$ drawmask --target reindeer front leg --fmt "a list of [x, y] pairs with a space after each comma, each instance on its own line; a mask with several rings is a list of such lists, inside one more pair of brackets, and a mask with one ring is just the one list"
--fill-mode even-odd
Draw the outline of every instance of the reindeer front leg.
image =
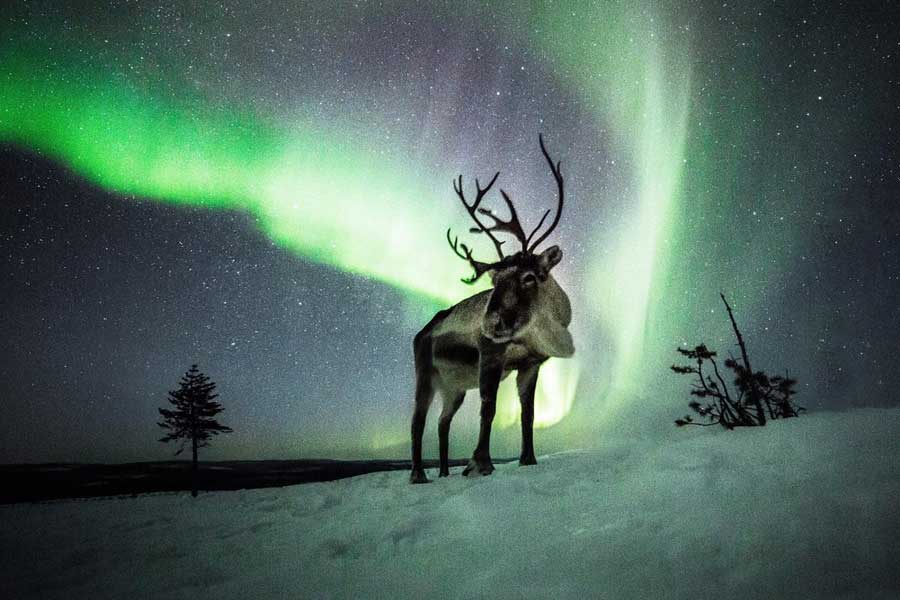
[[463, 475], [475, 474], [490, 475], [494, 470], [490, 454], [490, 437], [492, 424], [496, 411], [496, 399], [498, 387], [503, 374], [504, 365], [503, 361], [505, 349], [505, 344], [497, 344], [483, 337], [479, 346], [480, 355], [479, 368], [479, 387], [481, 399], [481, 422], [478, 442], [472, 458], [464, 470]]
[[540, 363], [536, 363], [519, 369], [517, 376], [517, 385], [521, 408], [522, 447], [519, 461], [519, 465], [532, 465], [537, 464], [534, 451], [533, 442], [534, 398]]

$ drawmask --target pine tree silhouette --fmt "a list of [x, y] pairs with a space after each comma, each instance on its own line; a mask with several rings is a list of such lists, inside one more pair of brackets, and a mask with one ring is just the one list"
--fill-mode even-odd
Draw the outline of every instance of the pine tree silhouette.
[[678, 353], [691, 360], [693, 364], [670, 366], [671, 370], [678, 374], [696, 376], [690, 394], [700, 400], [692, 400], [688, 406], [706, 422], [697, 422], [688, 414], [674, 422], [679, 426], [691, 425], [708, 426], [717, 424], [728, 429], [750, 426], [765, 426], [767, 419], [771, 420], [798, 416], [805, 408], [794, 406], [792, 398], [796, 393], [795, 387], [797, 380], [786, 375], [770, 376], [763, 371], [752, 371], [745, 341], [737, 325], [732, 309], [724, 295], [719, 294], [727, 310], [742, 358], [728, 357], [723, 365], [734, 373], [734, 390], [729, 389], [716, 360], [717, 354], [702, 343], [692, 349], [676, 348]]
[[209, 440], [220, 433], [231, 433], [232, 429], [217, 422], [214, 417], [225, 410], [215, 399], [219, 395], [214, 392], [216, 384], [200, 371], [195, 363], [180, 380], [180, 389], [169, 392], [168, 401], [175, 409], [158, 408], [163, 420], [157, 424], [169, 432], [159, 442], [181, 441], [181, 445], [175, 453], [176, 456], [182, 453], [189, 441], [192, 449], [192, 469], [191, 474], [192, 496], [197, 497], [198, 448], [209, 446]]

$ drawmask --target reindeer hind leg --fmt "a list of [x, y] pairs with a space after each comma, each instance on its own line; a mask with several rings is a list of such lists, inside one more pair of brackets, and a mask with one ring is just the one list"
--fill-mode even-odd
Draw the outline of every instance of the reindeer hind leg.
[[449, 475], [449, 431], [452, 420], [454, 416], [462, 404], [465, 396], [465, 391], [447, 390], [441, 393], [443, 400], [443, 407], [438, 426], [440, 451], [440, 468], [439, 477], [445, 477]]
[[416, 359], [416, 385], [413, 415], [411, 425], [412, 468], [410, 476], [410, 483], [428, 483], [429, 481], [425, 473], [422, 460], [422, 440], [428, 411], [432, 402], [435, 392], [432, 379], [433, 371], [430, 349], [427, 338], [421, 340], [417, 338], [415, 347]]

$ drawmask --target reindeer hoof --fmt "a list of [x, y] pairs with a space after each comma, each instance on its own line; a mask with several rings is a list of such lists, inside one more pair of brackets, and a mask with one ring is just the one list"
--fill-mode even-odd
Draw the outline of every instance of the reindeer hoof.
[[519, 464], [522, 466], [533, 465], [537, 464], [536, 458], [532, 455], [520, 457]]
[[441, 478], [450, 476], [449, 475], [449, 470], [447, 469], [441, 469], [439, 473], [439, 477]]
[[423, 470], [413, 471], [410, 475], [410, 480], [409, 480], [411, 484], [421, 484], [428, 483], [432, 482], [428, 479]]
[[493, 465], [490, 459], [483, 460], [479, 460], [472, 458], [463, 472], [463, 476], [476, 475], [480, 475], [484, 476], [489, 475], [495, 470]]

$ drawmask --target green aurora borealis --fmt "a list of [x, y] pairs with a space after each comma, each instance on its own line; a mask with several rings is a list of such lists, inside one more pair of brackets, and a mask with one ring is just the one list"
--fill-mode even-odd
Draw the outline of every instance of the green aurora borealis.
[[[794, 235], [804, 217], [784, 209], [780, 221], [759, 223], [752, 240], [744, 227], [732, 224], [721, 234], [726, 216], [787, 207], [793, 194], [808, 194], [809, 177], [786, 165], [787, 156], [802, 165], [812, 151], [796, 142], [802, 134], [779, 124], [796, 118], [785, 110], [763, 128], [755, 83], [778, 48], [752, 54], [726, 54], [726, 33], [712, 31], [713, 16], [665, 3], [568, 2], [564, 5], [513, 3], [499, 16], [481, 3], [437, 4], [432, 15], [435, 23], [452, 18], [482, 35], [479, 24], [491, 21], [490, 36], [512, 56], [527, 51], [527, 59], [496, 59], [504, 67], [538, 72], [566, 91], [585, 135], [596, 136], [611, 162], [596, 166], [578, 156], [581, 140], [555, 135], [551, 118], [543, 133], [567, 176], [580, 185], [563, 219], [579, 242], [574, 252], [566, 239], [553, 239], [566, 253], [561, 277], [575, 305], [576, 359], [547, 363], [538, 390], [537, 425], [556, 426], [579, 403], [592, 421], [572, 428], [588, 435], [630, 400], [648, 392], [663, 375], [643, 376], [648, 358], [666, 360], [674, 344], [694, 341], [697, 319], [713, 317], [710, 341], [724, 339], [715, 301], [719, 288], [732, 291], [747, 326], [772, 320], [758, 312], [768, 299], [753, 291], [759, 282], [782, 288], [789, 277], [777, 267], [809, 253], [809, 237]], [[51, 157], [91, 183], [125, 197], [250, 214], [270, 241], [304, 259], [399, 290], [407, 297], [409, 319], [417, 319], [474, 291], [458, 282], [466, 269], [444, 244], [442, 233], [449, 226], [462, 233], [462, 213], [451, 194], [450, 179], [462, 171], [468, 184], [494, 167], [489, 160], [458, 161], [458, 155], [446, 156], [427, 133], [409, 127], [402, 139], [384, 137], [397, 129], [388, 117], [345, 102], [341, 111], [322, 112], [315, 93], [293, 95], [293, 104], [259, 102], [241, 94], [241, 81], [223, 68], [220, 80], [192, 65], [183, 48], [149, 44], [144, 13], [117, 38], [84, 19], [28, 15], [29, 26], [5, 30], [0, 46], [0, 140]], [[313, 36], [320, 20], [333, 32], [401, 19], [398, 5], [370, 6], [353, 18], [322, 6], [305, 8], [300, 35]], [[538, 160], [535, 129], [531, 146], [506, 149], [541, 187], [550, 176]], [[519, 413], [509, 380], [497, 416], [501, 427], [515, 425]], [[405, 424], [389, 432], [369, 432], [376, 446], [402, 443]], [[218, 13], [191, 17], [209, 30], [231, 31]], [[798, 94], [822, 99], [809, 77], [797, 83]], [[382, 106], [401, 107], [410, 100], [379, 91]], [[788, 146], [761, 153], [774, 130]], [[710, 278], [709, 298], [696, 296], [697, 283]], [[758, 25], [766, 18], [751, 11], [738, 18]], [[433, 129], [450, 136], [436, 108]], [[492, 156], [469, 137], [472, 154]], [[747, 271], [727, 268], [737, 261], [755, 265]], [[740, 152], [756, 147], [749, 167]], [[742, 182], [761, 176], [749, 194]], [[839, 144], [843, 131], [833, 129], [828, 138]], [[349, 76], [329, 88], [340, 91]], [[726, 266], [709, 265], [712, 254]], [[805, 130], [808, 139], [827, 134]], [[710, 48], [721, 53], [714, 65]]]
[[[202, 99], [177, 91], [177, 83], [161, 79], [140, 84], [124, 75], [65, 61], [84, 52], [84, 46], [55, 48], [52, 56], [17, 39], [2, 51], [14, 60], [5, 63], [0, 103], [3, 107], [0, 136], [56, 158], [82, 176], [119, 194], [251, 212], [270, 238], [307, 259], [375, 279], [443, 304], [457, 301], [465, 291], [458, 285], [459, 263], [433, 235], [450, 221], [454, 206], [434, 191], [434, 181], [450, 181], [453, 171], [424, 179], [405, 156], [382, 156], [378, 150], [342, 135], [342, 127], [325, 127], [313, 122], [298, 122], [279, 128], [241, 105], [211, 112]], [[562, 43], [560, 31], [573, 25], [551, 12], [528, 15], [545, 34], [535, 40], [560, 67], [571, 67], [573, 77], [585, 77], [596, 83], [585, 89], [586, 101], [598, 106], [596, 121], [610, 123], [617, 149], [633, 162], [633, 187], [638, 193], [631, 226], [619, 233], [612, 249], [596, 248], [591, 279], [626, 282], [589, 307], [606, 327], [615, 327], [617, 347], [614, 382], [628, 375], [629, 364], [638, 355], [657, 259], [658, 238], [664, 233], [670, 204], [675, 200], [683, 146], [688, 78], [686, 67], [676, 64], [674, 73], [662, 65], [663, 49], [655, 42], [640, 44], [626, 41], [647, 32], [635, 30], [637, 15], [615, 14], [585, 4], [578, 18], [597, 25]], [[548, 366], [537, 403], [537, 424], [548, 425], [559, 421], [572, 403], [578, 367]], [[517, 404], [506, 401], [498, 419], [507, 426], [516, 418]], [[676, 105], [663, 102], [664, 92], [675, 91]], [[610, 61], [610, 49], [621, 46], [628, 50]], [[591, 43], [596, 39], [613, 40], [601, 46]], [[632, 81], [627, 87], [615, 86], [616, 81]], [[422, 201], [438, 209], [421, 210]]]

